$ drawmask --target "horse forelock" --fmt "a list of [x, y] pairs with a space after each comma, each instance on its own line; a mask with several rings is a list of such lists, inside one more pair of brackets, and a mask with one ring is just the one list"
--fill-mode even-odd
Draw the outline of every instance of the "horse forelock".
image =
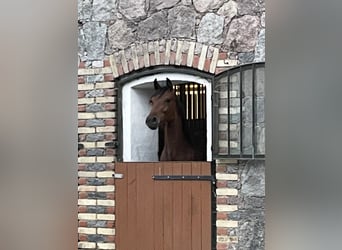
[[159, 97], [163, 96], [165, 92], [168, 92], [166, 91], [171, 90], [167, 87], [163, 87], [157, 90], [152, 94], [151, 98], [153, 97], [157, 97], [155, 96]]

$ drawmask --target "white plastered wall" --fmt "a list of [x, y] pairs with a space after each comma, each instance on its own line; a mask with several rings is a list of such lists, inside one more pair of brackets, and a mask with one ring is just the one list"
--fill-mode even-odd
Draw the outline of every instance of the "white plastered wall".
[[177, 83], [188, 82], [195, 82], [206, 86], [207, 120], [207, 162], [212, 160], [211, 144], [212, 140], [212, 132], [211, 89], [210, 82], [203, 78], [196, 76], [179, 73], [162, 73], [140, 78], [125, 84], [122, 90], [122, 97], [123, 147], [123, 162], [153, 162], [158, 161], [158, 130], [150, 130], [145, 124], [145, 120], [150, 111], [149, 98], [154, 93], [153, 82], [156, 79], [163, 84], [167, 78]]

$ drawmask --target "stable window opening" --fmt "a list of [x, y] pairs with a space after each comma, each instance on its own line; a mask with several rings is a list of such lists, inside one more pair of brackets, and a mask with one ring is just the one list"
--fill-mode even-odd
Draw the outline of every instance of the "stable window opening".
[[150, 112], [150, 106], [149, 101], [151, 96], [154, 92], [154, 80], [157, 79], [161, 86], [166, 86], [166, 77], [172, 81], [175, 93], [181, 102], [190, 137], [192, 142], [200, 152], [202, 161], [211, 161], [212, 157], [211, 144], [212, 125], [211, 116], [211, 84], [209, 80], [201, 77], [180, 73], [160, 73], [139, 78], [123, 85], [121, 95], [122, 136], [121, 140], [122, 146], [122, 161], [127, 162], [155, 162], [160, 160], [161, 151], [164, 145], [162, 132], [160, 129], [152, 130], [145, 124], [146, 118]]

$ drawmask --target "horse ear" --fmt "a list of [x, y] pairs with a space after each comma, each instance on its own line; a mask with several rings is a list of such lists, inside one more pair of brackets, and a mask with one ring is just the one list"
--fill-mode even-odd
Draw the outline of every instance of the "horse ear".
[[158, 82], [156, 78], [154, 81], [154, 86], [155, 90], [157, 90], [161, 88], [161, 87]]
[[173, 85], [170, 79], [166, 78], [166, 83], [167, 87], [171, 90], [173, 89]]

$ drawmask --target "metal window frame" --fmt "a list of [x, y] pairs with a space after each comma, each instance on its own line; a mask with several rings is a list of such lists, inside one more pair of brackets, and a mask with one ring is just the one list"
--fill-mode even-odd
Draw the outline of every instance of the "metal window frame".
[[[257, 69], [261, 68], [265, 68], [265, 62], [256, 62], [237, 66], [226, 70], [215, 76], [212, 86], [213, 90], [212, 92], [213, 96], [212, 106], [213, 122], [213, 160], [215, 159], [226, 158], [243, 160], [246, 159], [264, 159], [266, 154], [256, 154], [255, 149], [257, 144], [256, 133], [255, 124], [256, 126], [256, 100], [255, 96], [256, 90], [255, 73]], [[243, 106], [242, 87], [242, 75], [245, 70], [252, 70], [252, 128], [252, 154], [244, 154], [243, 151], [243, 118], [243, 114], [242, 110]], [[237, 73], [239, 74], [239, 105], [240, 112], [239, 117], [239, 146], [239, 153], [235, 154], [231, 152], [230, 137], [231, 132], [230, 127], [230, 83], [230, 77]], [[227, 140], [228, 144], [227, 154], [219, 154], [219, 111], [218, 113], [219, 106], [219, 98], [215, 92], [215, 88], [218, 88], [217, 82], [223, 78], [226, 78], [227, 90], [227, 96], [228, 102], [227, 104], [228, 112], [227, 116], [228, 120], [227, 134], [228, 138]]]

